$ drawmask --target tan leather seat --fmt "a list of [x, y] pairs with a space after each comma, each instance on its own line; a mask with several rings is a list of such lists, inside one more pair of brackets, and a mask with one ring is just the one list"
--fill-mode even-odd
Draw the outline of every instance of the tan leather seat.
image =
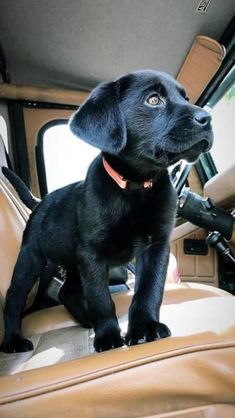
[[[145, 416], [206, 417], [233, 417], [235, 398], [235, 298], [222, 290], [204, 285], [185, 283], [166, 285], [163, 305], [161, 311], [161, 320], [167, 323], [172, 332], [172, 337], [146, 344], [118, 349], [98, 354], [93, 352], [93, 331], [84, 329], [77, 324], [64, 307], [58, 306], [30, 314], [23, 320], [23, 333], [34, 342], [34, 351], [20, 354], [10, 354], [0, 353], [0, 417], [41, 417], [49, 413], [51, 417], [141, 417]], [[3, 335], [2, 313], [6, 292], [9, 285], [28, 211], [21, 205], [10, 191], [4, 180], [0, 178], [0, 258], [1, 262], [0, 285], [0, 341]], [[119, 320], [124, 333], [127, 325], [127, 314], [132, 294], [132, 291], [114, 295]]]

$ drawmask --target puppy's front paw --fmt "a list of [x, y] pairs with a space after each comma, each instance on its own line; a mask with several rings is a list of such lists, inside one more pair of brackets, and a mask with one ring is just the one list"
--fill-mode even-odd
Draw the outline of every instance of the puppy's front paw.
[[124, 340], [121, 336], [120, 334], [120, 330], [118, 326], [111, 327], [107, 325], [108, 326], [104, 326], [96, 331], [94, 342], [94, 347], [97, 352], [107, 351], [108, 350], [116, 348], [121, 347], [125, 344]]
[[165, 338], [171, 335], [171, 333], [168, 327], [164, 324], [160, 322], [155, 321], [151, 321], [144, 324], [132, 325], [129, 326], [127, 334], [125, 340], [127, 345], [135, 345], [139, 343], [148, 342], [150, 342], [158, 339]]
[[33, 350], [33, 345], [31, 341], [18, 336], [13, 338], [9, 341], [4, 341], [1, 347], [1, 351], [8, 353], [26, 352], [29, 351]]

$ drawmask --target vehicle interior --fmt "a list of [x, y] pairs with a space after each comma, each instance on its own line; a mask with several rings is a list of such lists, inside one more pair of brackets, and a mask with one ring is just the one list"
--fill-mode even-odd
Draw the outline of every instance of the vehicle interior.
[[[20, 0], [0, 0], [0, 166], [11, 168], [39, 200], [49, 192], [70, 183], [84, 179], [89, 164], [99, 151], [74, 137], [68, 127], [68, 120], [97, 84], [115, 79], [121, 75], [139, 69], [153, 69], [169, 73], [183, 85], [191, 102], [210, 111], [214, 133], [214, 144], [210, 152], [202, 155], [196, 163], [188, 164], [183, 161], [170, 169], [170, 174], [178, 195], [178, 212], [171, 238], [171, 250], [160, 320], [167, 323], [172, 333], [172, 337], [98, 353], [93, 348], [94, 330], [82, 328], [59, 301], [58, 294], [64, 280], [63, 269], [47, 267], [45, 285], [36, 284], [31, 291], [25, 308], [22, 332], [34, 343], [34, 350], [23, 353], [0, 353], [0, 417], [40, 418], [48, 414], [51, 418], [66, 417], [117, 417], [232, 418], [235, 414], [235, 263], [235, 154], [234, 131], [235, 103], [235, 9], [233, 0], [86, 0]], [[0, 345], [4, 335], [3, 313], [6, 294], [10, 284], [23, 233], [31, 211], [22, 201], [6, 175], [0, 171]], [[135, 260], [130, 264], [110, 271], [109, 285], [123, 334], [127, 330], [128, 313], [135, 282]]]

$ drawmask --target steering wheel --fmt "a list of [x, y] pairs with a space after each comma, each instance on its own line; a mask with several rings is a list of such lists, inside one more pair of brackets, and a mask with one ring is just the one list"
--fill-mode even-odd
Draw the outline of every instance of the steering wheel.
[[175, 189], [178, 195], [179, 196], [180, 196], [181, 192], [185, 185], [187, 181], [189, 175], [192, 168], [193, 164], [189, 164], [184, 161], [182, 161], [179, 163], [171, 170], [170, 175]]

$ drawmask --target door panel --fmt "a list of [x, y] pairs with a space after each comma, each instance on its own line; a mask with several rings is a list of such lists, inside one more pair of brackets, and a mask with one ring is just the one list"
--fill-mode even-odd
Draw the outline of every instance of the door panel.
[[181, 281], [200, 282], [218, 287], [218, 260], [216, 251], [212, 248], [208, 248], [208, 255], [191, 255], [185, 254], [184, 247], [184, 240], [187, 239], [200, 240], [204, 240], [207, 235], [206, 231], [193, 225], [187, 222], [177, 227], [176, 227], [172, 235], [171, 250], [177, 259], [178, 265]]

